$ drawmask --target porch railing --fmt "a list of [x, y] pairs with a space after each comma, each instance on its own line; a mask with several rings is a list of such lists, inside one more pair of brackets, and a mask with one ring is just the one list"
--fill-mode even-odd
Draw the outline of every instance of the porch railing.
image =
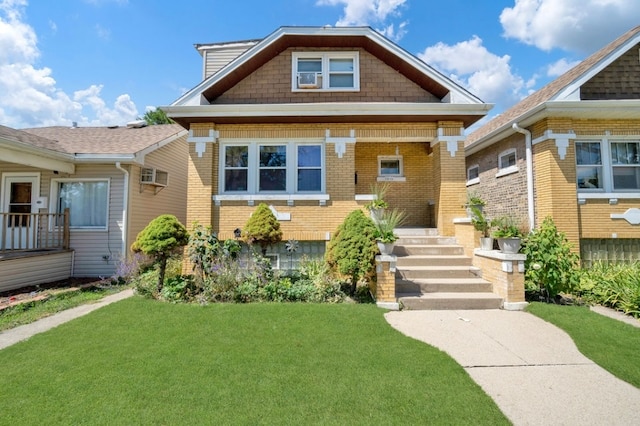
[[64, 213], [4, 213], [0, 212], [0, 252], [15, 251], [24, 251], [54, 249], [69, 249], [69, 210], [65, 209]]

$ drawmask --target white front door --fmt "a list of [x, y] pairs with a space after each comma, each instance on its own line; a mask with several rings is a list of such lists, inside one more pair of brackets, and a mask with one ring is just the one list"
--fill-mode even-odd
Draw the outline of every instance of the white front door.
[[3, 248], [9, 250], [28, 249], [36, 247], [36, 240], [37, 222], [36, 217], [29, 214], [38, 212], [37, 202], [39, 195], [39, 175], [33, 174], [28, 175], [8, 174], [3, 175], [2, 207], [3, 217], [2, 224], [4, 237]]

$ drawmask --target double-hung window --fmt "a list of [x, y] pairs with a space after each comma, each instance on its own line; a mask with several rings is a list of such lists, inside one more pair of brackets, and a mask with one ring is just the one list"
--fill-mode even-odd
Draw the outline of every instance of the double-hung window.
[[221, 149], [221, 155], [225, 162], [221, 172], [221, 193], [229, 195], [238, 194], [285, 194], [308, 193], [322, 193], [324, 186], [323, 148], [322, 144], [303, 143], [263, 143], [258, 142], [242, 144], [222, 144]]
[[320, 192], [322, 189], [322, 145], [297, 145], [297, 192]]
[[292, 90], [297, 91], [320, 90], [329, 91], [350, 91], [359, 90], [359, 57], [358, 52], [294, 52], [292, 56], [293, 60], [292, 69]]
[[603, 187], [603, 172], [601, 149], [601, 143], [593, 141], [586, 141], [584, 142], [576, 142], [577, 184], [578, 188], [591, 189], [599, 189]]
[[109, 181], [105, 179], [69, 180], [71, 179], [54, 179], [52, 182], [52, 199], [55, 204], [54, 209], [55, 213], [63, 213], [66, 208], [69, 208], [70, 222], [70, 227], [78, 229], [107, 230]]
[[268, 191], [275, 191], [282, 192], [287, 190], [287, 145], [259, 145], [259, 182], [258, 184], [259, 192]]
[[611, 142], [611, 154], [612, 166], [613, 190], [636, 190], [640, 189], [640, 142]]
[[598, 192], [635, 192], [640, 190], [640, 141], [615, 140], [611, 141], [604, 139], [603, 140], [575, 141], [576, 157], [576, 175], [578, 190], [585, 192], [591, 190]]
[[478, 166], [477, 164], [472, 166], [467, 169], [467, 185], [471, 185], [479, 183], [479, 164]]
[[497, 177], [513, 173], [518, 172], [517, 159], [517, 153], [515, 148], [511, 148], [500, 153], [498, 157], [498, 170]]

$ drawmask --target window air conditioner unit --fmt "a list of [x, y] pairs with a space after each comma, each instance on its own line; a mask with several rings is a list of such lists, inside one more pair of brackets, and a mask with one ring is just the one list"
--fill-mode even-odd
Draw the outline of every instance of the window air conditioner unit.
[[140, 183], [144, 184], [148, 184], [158, 186], [166, 186], [168, 182], [168, 173], [163, 171], [158, 170], [154, 168], [143, 168], [141, 171]]
[[318, 80], [316, 72], [298, 72], [298, 88], [318, 88]]

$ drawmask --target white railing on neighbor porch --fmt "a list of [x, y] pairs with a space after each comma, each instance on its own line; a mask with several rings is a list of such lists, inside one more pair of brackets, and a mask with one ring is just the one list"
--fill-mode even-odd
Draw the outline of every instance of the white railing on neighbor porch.
[[63, 213], [0, 213], [0, 252], [60, 249], [69, 249], [69, 210], [65, 209]]

